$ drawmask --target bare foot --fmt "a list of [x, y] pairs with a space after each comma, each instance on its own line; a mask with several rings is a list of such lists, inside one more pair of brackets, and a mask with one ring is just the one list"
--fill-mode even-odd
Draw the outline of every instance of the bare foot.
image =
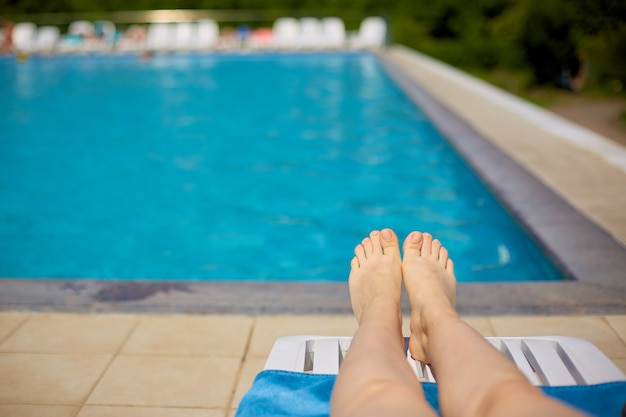
[[365, 316], [371, 313], [373, 317], [384, 319], [388, 318], [390, 313], [401, 320], [401, 295], [402, 281], [401, 260], [398, 239], [394, 232], [388, 228], [381, 231], [372, 231], [355, 249], [355, 256], [351, 262], [351, 271], [349, 277], [349, 285], [352, 307], [357, 320], [361, 324]]
[[414, 359], [429, 363], [426, 348], [430, 328], [438, 323], [440, 319], [448, 317], [459, 317], [454, 309], [455, 301], [456, 281], [453, 270], [453, 262], [448, 256], [448, 252], [436, 238], [435, 241], [429, 233], [412, 232], [405, 240], [403, 247], [404, 256], [402, 266], [404, 281], [411, 308], [411, 332], [409, 348]]

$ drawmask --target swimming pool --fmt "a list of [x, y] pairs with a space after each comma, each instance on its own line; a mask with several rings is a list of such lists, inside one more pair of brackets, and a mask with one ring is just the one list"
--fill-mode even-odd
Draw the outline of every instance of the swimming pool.
[[460, 281], [556, 280], [562, 276], [406, 96], [390, 80], [373, 54], [160, 55], [147, 63], [129, 56], [35, 58], [21, 64], [9, 59], [0, 59], [0, 76], [13, 92], [0, 102], [1, 167], [0, 186], [0, 276], [38, 278], [253, 280], [345, 280], [354, 245], [372, 228], [393, 227], [402, 237], [412, 230], [427, 230], [439, 237], [452, 253]]

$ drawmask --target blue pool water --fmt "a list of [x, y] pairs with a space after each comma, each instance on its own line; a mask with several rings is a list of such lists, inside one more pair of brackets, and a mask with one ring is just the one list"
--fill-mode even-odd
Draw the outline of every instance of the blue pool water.
[[555, 280], [563, 278], [408, 98], [392, 83], [373, 54], [348, 54], [160, 56], [146, 63], [133, 56], [33, 58], [22, 64], [8, 58], [0, 59], [0, 79], [5, 90], [0, 99], [0, 277], [57, 278], [156, 279], [346, 280], [354, 246], [373, 228], [392, 227], [403, 237], [412, 230], [430, 231], [450, 249], [461, 281]]

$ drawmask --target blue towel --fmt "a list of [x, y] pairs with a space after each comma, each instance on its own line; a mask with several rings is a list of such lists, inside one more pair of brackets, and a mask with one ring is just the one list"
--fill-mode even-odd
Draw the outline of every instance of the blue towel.
[[[328, 417], [330, 410], [330, 398], [336, 376], [270, 370], [261, 372], [256, 378], [251, 388], [243, 398], [236, 413], [236, 417], [288, 417]], [[597, 417], [620, 417], [622, 408], [626, 400], [626, 381], [591, 385], [555, 387], [542, 387], [545, 393]], [[428, 401], [439, 414], [439, 409], [437, 385], [433, 383], [423, 383], [424, 391]]]

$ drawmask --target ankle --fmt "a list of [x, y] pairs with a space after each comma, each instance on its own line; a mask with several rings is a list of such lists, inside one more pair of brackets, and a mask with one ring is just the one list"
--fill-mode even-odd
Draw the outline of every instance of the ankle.
[[386, 299], [376, 299], [371, 301], [367, 307], [363, 311], [359, 320], [359, 324], [361, 325], [365, 323], [391, 323], [395, 324], [401, 321], [401, 313], [400, 315], [401, 307], [399, 302]]
[[436, 311], [423, 312], [421, 316], [422, 318], [422, 325], [426, 334], [430, 334], [433, 330], [453, 326], [462, 321], [460, 317], [454, 308], [450, 307]]

